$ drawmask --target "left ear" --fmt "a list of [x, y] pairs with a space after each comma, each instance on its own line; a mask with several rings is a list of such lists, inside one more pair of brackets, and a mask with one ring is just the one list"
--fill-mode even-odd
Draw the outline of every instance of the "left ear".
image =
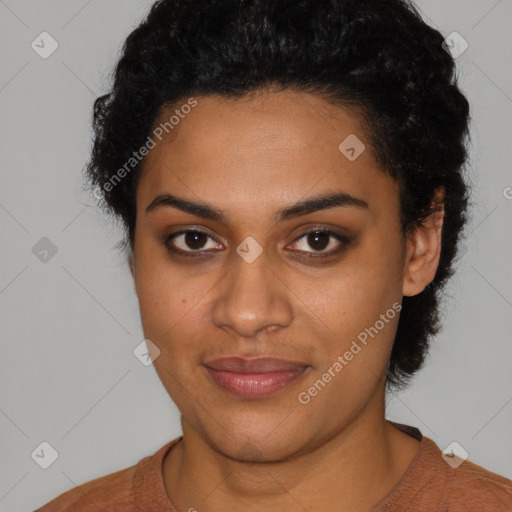
[[432, 212], [429, 216], [414, 232], [407, 240], [406, 245], [406, 252], [403, 287], [403, 296], [413, 296], [418, 294], [423, 291], [434, 278], [438, 267], [441, 250], [441, 238], [444, 215], [444, 203], [445, 191], [444, 187], [440, 187], [435, 193], [432, 204]]

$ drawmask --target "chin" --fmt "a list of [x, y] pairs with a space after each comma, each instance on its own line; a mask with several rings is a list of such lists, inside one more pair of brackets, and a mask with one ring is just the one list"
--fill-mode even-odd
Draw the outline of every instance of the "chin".
[[212, 422], [211, 418], [204, 418], [209, 423], [199, 432], [209, 445], [218, 452], [231, 459], [249, 462], [267, 462], [280, 461], [292, 457], [296, 454], [307, 450], [311, 440], [305, 428], [304, 420], [296, 423], [290, 423], [294, 414], [289, 414], [289, 410], [281, 407], [281, 413], [272, 416], [267, 413], [263, 418], [261, 414], [240, 411], [236, 416], [232, 415], [228, 421]]

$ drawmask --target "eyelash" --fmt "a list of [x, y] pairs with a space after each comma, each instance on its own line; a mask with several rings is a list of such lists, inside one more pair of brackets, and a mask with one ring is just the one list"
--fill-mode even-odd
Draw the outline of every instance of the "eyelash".
[[[313, 229], [302, 234], [295, 239], [292, 243], [295, 243], [299, 241], [303, 238], [313, 233], [326, 234], [340, 242], [341, 246], [338, 248], [324, 253], [320, 252], [302, 252], [302, 257], [309, 258], [326, 258], [337, 254], [343, 251], [350, 243], [350, 238], [335, 232], [321, 228], [313, 228]], [[176, 254], [180, 256], [197, 258], [206, 257], [213, 252], [196, 250], [188, 251], [184, 251], [171, 245], [171, 241], [178, 236], [189, 233], [197, 233], [206, 235], [210, 239], [214, 240], [212, 237], [203, 231], [196, 229], [189, 229], [176, 232], [169, 235], [164, 239], [164, 245], [168, 251]]]

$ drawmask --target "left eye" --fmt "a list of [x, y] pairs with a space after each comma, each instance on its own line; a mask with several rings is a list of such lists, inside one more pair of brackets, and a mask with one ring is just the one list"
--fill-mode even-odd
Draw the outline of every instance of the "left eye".
[[[300, 236], [294, 243], [296, 245], [302, 245], [297, 242], [303, 240], [302, 246], [308, 245], [313, 248], [313, 251], [304, 250], [299, 247], [299, 252], [304, 252], [312, 254], [314, 257], [316, 252], [320, 256], [333, 254], [341, 250], [348, 243], [348, 239], [344, 236], [328, 230], [315, 229]], [[332, 241], [333, 237], [338, 243], [334, 242], [334, 249], [326, 250], [325, 249], [333, 245]]]

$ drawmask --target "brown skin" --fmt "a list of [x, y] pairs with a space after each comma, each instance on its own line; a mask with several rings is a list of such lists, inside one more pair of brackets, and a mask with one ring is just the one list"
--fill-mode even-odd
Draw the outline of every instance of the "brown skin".
[[[443, 212], [432, 216], [405, 241], [399, 226], [399, 186], [380, 171], [357, 115], [315, 96], [288, 90], [234, 100], [215, 96], [197, 97], [198, 103], [162, 143], [148, 154], [137, 192], [137, 217], [134, 252], [130, 260], [145, 334], [161, 351], [153, 366], [182, 415], [183, 439], [164, 459], [163, 474], [166, 491], [180, 512], [194, 507], [201, 512], [258, 511], [364, 511], [376, 505], [397, 485], [419, 450], [419, 442], [390, 425], [384, 418], [384, 377], [398, 321], [398, 314], [305, 406], [298, 401], [298, 394], [310, 388], [360, 334], [404, 296], [419, 294], [434, 277], [439, 261]], [[202, 365], [205, 360], [230, 355], [267, 355], [301, 361], [311, 366], [304, 376], [269, 397], [249, 400], [232, 396], [215, 385]], [[369, 209], [340, 206], [275, 223], [275, 212], [313, 195], [343, 191], [368, 202]], [[204, 202], [226, 212], [229, 225], [165, 206], [146, 213], [145, 209], [157, 195], [165, 192], [196, 202]], [[183, 229], [200, 229], [210, 235], [194, 247], [181, 236], [169, 243], [185, 251], [216, 251], [205, 259], [175, 256], [162, 244], [165, 236]], [[352, 241], [336, 256], [308, 260], [308, 254], [333, 250], [343, 245], [331, 236], [320, 250], [304, 234], [319, 226], [350, 235]], [[366, 143], [366, 150], [354, 161], [349, 161], [337, 147], [351, 133]], [[250, 235], [264, 250], [250, 265], [235, 250]]]

